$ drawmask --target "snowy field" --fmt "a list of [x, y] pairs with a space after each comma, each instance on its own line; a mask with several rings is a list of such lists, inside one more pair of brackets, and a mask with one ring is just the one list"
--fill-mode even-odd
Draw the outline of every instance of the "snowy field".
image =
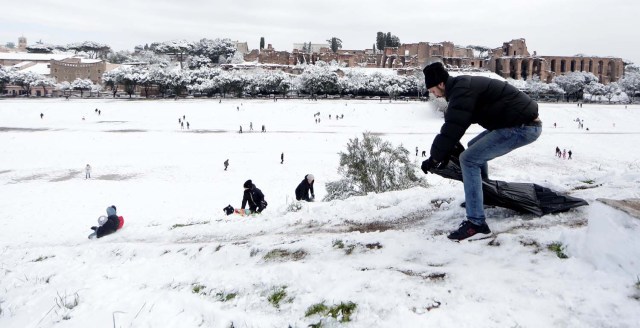
[[[496, 234], [495, 239], [455, 243], [445, 237], [464, 217], [462, 184], [428, 174], [429, 187], [358, 197], [342, 201], [307, 203], [300, 212], [286, 212], [297, 185], [308, 172], [316, 175], [316, 198], [325, 196], [324, 183], [338, 179], [338, 154], [349, 140], [368, 130], [409, 150], [417, 165], [427, 157], [415, 156], [415, 147], [427, 151], [443, 120], [427, 103], [329, 100], [311, 102], [304, 100], [207, 100], [153, 101], [48, 99], [44, 100], [0, 100], [0, 327], [306, 327], [320, 322], [326, 327], [639, 327], [640, 319], [640, 220], [601, 203], [595, 198], [640, 198], [640, 106], [614, 105], [540, 104], [543, 133], [538, 141], [489, 163], [492, 179], [535, 183], [588, 200], [590, 205], [559, 214], [536, 217], [498, 208], [487, 210], [488, 224]], [[270, 204], [261, 216], [224, 216], [222, 208], [229, 204], [240, 207], [244, 181], [251, 178]], [[87, 240], [90, 228], [111, 204], [126, 221], [123, 230], [98, 240]], [[356, 305], [348, 323], [343, 315], [334, 320], [327, 311], [305, 316], [312, 305], [335, 306], [352, 302]], [[574, 152], [572, 161], [554, 157], [555, 146]], [[568, 257], [564, 260], [546, 246], [557, 242]], [[463, 144], [482, 130], [476, 124], [467, 131]], [[177, 120], [184, 115], [191, 128], [181, 130]], [[92, 179], [85, 180], [84, 165], [93, 166]], [[229, 171], [223, 171], [223, 160], [230, 159]], [[586, 129], [579, 129], [575, 119], [582, 119]], [[318, 111], [322, 122], [313, 121]]]

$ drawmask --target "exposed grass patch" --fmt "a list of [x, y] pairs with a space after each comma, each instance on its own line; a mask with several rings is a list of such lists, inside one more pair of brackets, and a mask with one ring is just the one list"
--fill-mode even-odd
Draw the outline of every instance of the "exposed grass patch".
[[329, 308], [323, 302], [315, 304], [314, 304], [309, 307], [305, 312], [305, 317], [308, 317], [317, 314], [324, 315], [329, 312], [328, 311]]
[[234, 299], [237, 295], [237, 293], [233, 292], [232, 293], [218, 292], [217, 294], [216, 292], [216, 297], [218, 300], [222, 302], [226, 302]]
[[288, 250], [284, 249], [273, 249], [263, 256], [264, 261], [286, 261], [290, 260], [297, 261], [302, 259], [306, 257], [308, 253], [305, 250], [301, 249], [292, 252]]
[[344, 251], [346, 255], [351, 255], [356, 248], [379, 249], [383, 248], [383, 245], [379, 242], [363, 244], [359, 243], [349, 243], [345, 244], [345, 242], [341, 240], [334, 240], [332, 244], [333, 248], [345, 250]]
[[282, 286], [277, 288], [276, 288], [267, 298], [270, 304], [272, 304], [275, 308], [279, 308], [280, 307], [280, 303], [287, 297], [287, 293], [286, 290], [287, 286]]
[[66, 295], [68, 294], [61, 295], [57, 292], [57, 297], [55, 297], [55, 301], [56, 305], [59, 309], [63, 309], [71, 310], [76, 307], [79, 303], [80, 300], [77, 292], [72, 295]]
[[555, 242], [553, 243], [548, 245], [547, 248], [552, 251], [556, 253], [557, 257], [563, 259], [567, 259], [568, 257], [564, 252], [564, 246], [559, 242]]
[[430, 273], [427, 274], [422, 272], [417, 272], [410, 270], [397, 270], [400, 272], [406, 275], [414, 277], [420, 277], [426, 280], [435, 281], [442, 281], [446, 278], [447, 274], [442, 272], [438, 272]]
[[196, 225], [200, 225], [209, 224], [210, 221], [202, 221], [198, 222], [193, 222], [181, 224], [174, 224], [170, 229], [170, 230], [174, 229], [179, 228]]
[[[305, 318], [313, 315], [329, 316], [337, 320], [342, 323], [351, 321], [351, 317], [353, 314], [357, 306], [356, 303], [350, 302], [346, 303], [342, 302], [340, 304], [331, 306], [329, 307], [324, 304], [324, 302], [311, 305], [305, 312]], [[322, 327], [321, 321], [315, 324], [316, 327]]]
[[34, 260], [30, 261], [33, 262], [38, 262], [43, 261], [47, 259], [55, 257], [55, 255], [52, 255], [48, 256], [40, 256]]
[[591, 179], [584, 179], [586, 180], [581, 180], [580, 182], [590, 185], [594, 184], [595, 182], [595, 180]]
[[197, 283], [192, 285], [192, 293], [197, 294], [205, 294], [205, 292], [206, 286]]
[[343, 241], [341, 240], [334, 240], [332, 244], [332, 245], [334, 248], [343, 249], [345, 246]]
[[356, 224], [352, 225], [354, 226], [349, 227], [348, 232], [357, 232], [355, 231], [362, 233], [379, 232], [383, 232], [394, 228], [391, 224], [383, 222], [370, 222], [372, 223]]
[[220, 244], [215, 248], [215, 252], [218, 252], [223, 246], [224, 245]]

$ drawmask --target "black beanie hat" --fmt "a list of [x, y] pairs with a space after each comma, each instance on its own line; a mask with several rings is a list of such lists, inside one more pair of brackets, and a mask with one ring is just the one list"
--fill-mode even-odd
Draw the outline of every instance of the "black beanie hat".
[[252, 186], [252, 179], [251, 181], [250, 179], [246, 181], [243, 186], [245, 188], [251, 188]]
[[427, 89], [431, 88], [437, 85], [442, 82], [446, 82], [449, 75], [441, 62], [436, 62], [426, 66], [423, 70], [425, 77], [425, 83]]

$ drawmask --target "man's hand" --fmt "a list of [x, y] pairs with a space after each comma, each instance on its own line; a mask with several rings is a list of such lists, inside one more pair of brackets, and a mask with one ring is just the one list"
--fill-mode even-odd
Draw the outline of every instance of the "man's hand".
[[446, 167], [448, 163], [448, 160], [441, 161], [437, 161], [430, 157], [430, 158], [424, 161], [423, 162], [421, 167], [422, 171], [426, 174], [433, 169], [442, 169]]

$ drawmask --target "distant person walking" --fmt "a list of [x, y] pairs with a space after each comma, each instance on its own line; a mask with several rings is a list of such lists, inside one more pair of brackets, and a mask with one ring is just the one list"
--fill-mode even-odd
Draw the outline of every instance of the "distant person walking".
[[263, 123], [261, 132], [264, 133], [266, 132], [266, 128], [264, 124]]
[[284, 160], [284, 154], [282, 151], [281, 156], [281, 164], [283, 164]]
[[186, 122], [187, 126], [187, 129], [190, 129], [190, 125], [189, 122]]
[[184, 129], [184, 122], [182, 122], [180, 123], [181, 129]]
[[43, 119], [44, 114], [42, 113], [40, 113], [40, 118]]
[[91, 171], [92, 169], [90, 165], [88, 164], [86, 164], [85, 171], [85, 179], [90, 179], [91, 177]]
[[251, 121], [250, 124], [250, 131], [253, 131], [253, 125]]
[[240, 125], [239, 129], [239, 133], [242, 133], [242, 126]]
[[572, 152], [570, 149], [568, 152], [568, 159], [572, 159]]
[[561, 157], [561, 151], [559, 147], [556, 147], [555, 155], [558, 157]]
[[562, 153], [562, 158], [565, 159], [566, 157], [566, 149], [564, 149]]
[[414, 155], [418, 156], [418, 155], [419, 150], [417, 146], [416, 149], [416, 154]]
[[229, 159], [226, 159], [224, 162], [224, 169], [226, 172], [229, 165]]
[[421, 155], [423, 156], [421, 157], [426, 157], [426, 150], [423, 150]]

